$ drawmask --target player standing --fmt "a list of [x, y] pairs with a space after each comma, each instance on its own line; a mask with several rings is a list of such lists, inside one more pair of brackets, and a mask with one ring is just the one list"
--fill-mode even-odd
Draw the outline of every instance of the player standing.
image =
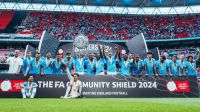
[[95, 65], [96, 69], [96, 75], [105, 75], [104, 70], [104, 66], [105, 60], [104, 62], [102, 51], [99, 43], [97, 43], [98, 48], [100, 52], [98, 53], [100, 54], [96, 54], [95, 58], [96, 56], [96, 67]]
[[89, 54], [89, 59], [85, 60], [85, 64], [87, 69], [86, 74], [89, 75], [95, 75], [96, 73], [96, 60], [94, 58], [94, 54], [92, 53]]
[[28, 66], [24, 75], [25, 76], [29, 75], [28, 74], [28, 73], [32, 75], [41, 74], [43, 74], [43, 60], [40, 58], [41, 56], [39, 52], [37, 52], [35, 56], [35, 57]]
[[[24, 75], [25, 74], [28, 67], [32, 61], [33, 60], [32, 53], [29, 51], [28, 51], [24, 60], [23, 61], [22, 71]], [[30, 71], [28, 73], [32, 71], [32, 68], [30, 68]]]
[[156, 63], [156, 69], [157, 67], [156, 72], [156, 76], [160, 75], [158, 76], [164, 76], [164, 75], [168, 76], [170, 74], [169, 70], [169, 66], [167, 60], [166, 62], [166, 57], [165, 56], [161, 56], [160, 58]]
[[52, 63], [53, 74], [57, 74], [57, 75], [61, 74], [61, 69], [62, 71], [61, 66], [62, 68], [61, 55], [59, 54], [57, 54], [56, 57], [55, 61], [54, 59]]
[[62, 65], [64, 66], [63, 70], [64, 69], [63, 71], [65, 75], [67, 73], [65, 72], [68, 68], [69, 70], [69, 72], [72, 73], [73, 66], [74, 60], [72, 56], [71, 57], [71, 53], [66, 53], [66, 58], [62, 59]]
[[139, 55], [137, 54], [136, 53], [135, 58], [133, 64], [133, 75], [135, 75], [142, 76], [142, 75], [144, 71], [144, 65], [143, 60], [141, 60]]
[[177, 76], [181, 76], [180, 71], [180, 66], [177, 60], [177, 56], [173, 56], [172, 59], [173, 60], [169, 62], [169, 66], [171, 75]]
[[49, 52], [46, 53], [46, 58], [44, 58], [43, 64], [44, 74], [46, 75], [53, 74], [53, 68], [52, 70], [53, 64], [53, 59], [51, 57], [51, 53]]
[[106, 62], [107, 68], [107, 75], [117, 75], [117, 70], [116, 63], [117, 57], [119, 50], [117, 45], [115, 46], [116, 50], [117, 50], [115, 55], [113, 57], [113, 53], [112, 50], [109, 50], [108, 52], [108, 56], [105, 55], [105, 48], [103, 45], [103, 56]]
[[147, 57], [148, 58], [144, 59], [144, 65], [146, 73], [146, 76], [150, 76], [149, 75], [151, 76], [154, 75], [158, 75], [154, 73], [156, 72], [156, 62], [154, 58], [152, 58], [152, 52], [148, 52], [147, 55]]
[[124, 54], [122, 59], [120, 53], [118, 55], [119, 59], [120, 63], [119, 61], [120, 69], [120, 73], [123, 75], [131, 75], [130, 69], [131, 65], [132, 64], [128, 58], [128, 55]]

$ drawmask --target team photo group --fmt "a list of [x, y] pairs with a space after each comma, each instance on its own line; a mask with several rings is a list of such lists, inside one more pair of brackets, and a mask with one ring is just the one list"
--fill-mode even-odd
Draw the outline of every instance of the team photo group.
[[98, 49], [98, 53], [85, 53], [81, 52], [76, 54], [74, 51], [74, 54], [67, 52], [64, 57], [62, 53], [57, 53], [54, 59], [53, 57], [52, 59], [51, 52], [46, 52], [46, 56], [42, 57], [40, 53], [36, 52], [35, 56], [32, 56], [32, 52], [28, 51], [25, 58], [21, 59], [18, 55], [20, 50], [15, 50], [15, 55], [12, 57], [8, 57], [7, 62], [9, 63], [9, 67], [8, 74], [24, 74], [24, 76], [31, 75], [49, 75], [53, 74], [60, 75], [66, 75], [66, 73], [72, 74], [76, 73], [80, 75], [118, 75], [141, 76], [193, 76], [197, 75], [196, 64], [200, 59], [199, 48], [196, 57], [192, 56], [185, 57], [184, 54], [174, 55], [169, 57], [167, 51], [160, 54], [159, 60], [155, 60], [153, 56], [151, 51], [147, 52], [147, 57], [142, 60], [138, 54], [131, 53], [127, 54], [121, 49], [116, 45], [115, 46], [116, 51], [114, 54], [112, 50], [107, 51], [109, 52], [105, 54], [105, 47], [97, 43]]

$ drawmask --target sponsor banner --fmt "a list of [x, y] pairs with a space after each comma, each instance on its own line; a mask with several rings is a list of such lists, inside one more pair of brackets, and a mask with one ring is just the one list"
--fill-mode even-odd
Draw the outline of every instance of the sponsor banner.
[[[106, 55], [110, 49], [114, 54], [116, 51], [115, 46], [116, 44], [112, 43], [105, 42], [99, 41], [90, 41], [88, 46], [87, 47], [87, 51], [85, 47], [85, 49], [78, 49], [76, 46], [74, 50], [73, 48], [73, 43], [68, 43], [60, 46], [59, 49], [62, 49], [65, 56], [66, 53], [73, 53], [75, 51], [76, 54], [80, 52], [85, 53], [99, 53], [99, 49], [98, 48], [97, 43], [99, 43], [101, 47], [104, 46], [105, 46], [105, 51]], [[123, 49], [127, 51], [125, 52], [128, 52], [128, 49], [127, 48], [117, 44], [118, 45], [118, 46], [122, 51]]]
[[169, 92], [190, 92], [190, 88], [189, 83], [188, 81], [167, 81], [167, 88]]
[[[156, 77], [158, 78], [152, 77], [141, 77], [123, 76], [119, 75], [115, 76], [99, 76], [101, 75], [93, 76], [89, 76], [85, 75], [80, 77], [81, 82], [82, 80], [82, 85], [83, 89], [82, 93], [83, 97], [90, 98], [123, 98], [146, 97], [199, 97], [199, 91], [197, 83], [197, 77], [193, 76], [187, 77]], [[34, 80], [38, 85], [37, 93], [35, 98], [59, 98], [65, 95], [67, 87], [69, 84], [69, 80], [67, 76], [63, 75], [50, 75], [42, 76], [36, 75], [38, 76], [34, 76]], [[19, 84], [28, 79], [22, 76], [6, 75], [0, 75], [0, 88], [1, 86], [0, 97], [3, 98], [22, 98]]]
[[0, 92], [20, 92], [21, 90], [21, 84], [23, 84], [23, 83], [27, 81], [25, 80], [10, 80], [6, 79], [8, 80], [0, 80]]

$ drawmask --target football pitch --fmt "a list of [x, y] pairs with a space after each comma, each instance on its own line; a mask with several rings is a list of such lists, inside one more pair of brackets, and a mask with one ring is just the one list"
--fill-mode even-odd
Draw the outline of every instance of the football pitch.
[[85, 99], [87, 98], [79, 99], [11, 99], [3, 98], [1, 99], [0, 100], [0, 112], [200, 112], [200, 98], [126, 98], [128, 99], [122, 98], [91, 98]]

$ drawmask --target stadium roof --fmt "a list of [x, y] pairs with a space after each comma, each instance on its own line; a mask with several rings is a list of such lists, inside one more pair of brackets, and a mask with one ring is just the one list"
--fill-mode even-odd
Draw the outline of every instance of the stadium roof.
[[187, 14], [200, 13], [200, 0], [0, 0], [0, 9], [9, 10], [17, 10], [38, 11], [47, 11], [68, 12], [79, 12], [90, 13], [94, 13], [125, 14], [133, 14], [150, 15], [171, 14]]
[[81, 5], [89, 5], [96, 6], [94, 5], [103, 6], [118, 6], [123, 7], [127, 6], [132, 7], [163, 7], [180, 6], [198, 5], [200, 5], [200, 0], [0, 0], [2, 2], [11, 2], [28, 3], [39, 3], [56, 4], [64, 4]]

